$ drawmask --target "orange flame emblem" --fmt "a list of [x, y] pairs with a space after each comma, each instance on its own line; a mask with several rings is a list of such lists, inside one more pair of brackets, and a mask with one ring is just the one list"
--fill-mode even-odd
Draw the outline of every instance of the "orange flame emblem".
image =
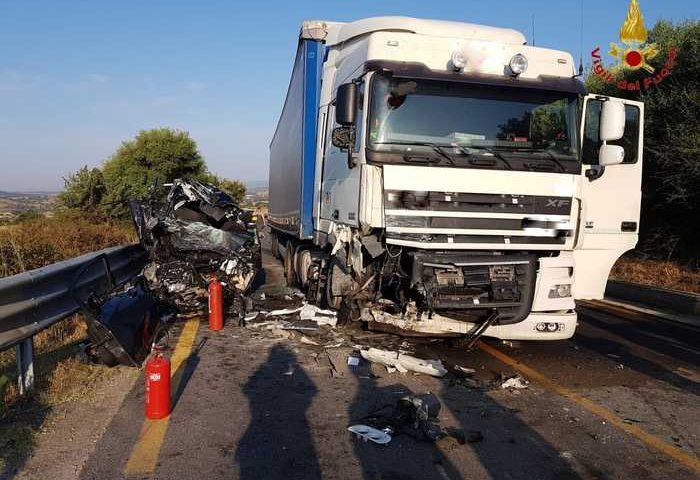
[[648, 33], [637, 0], [631, 0], [628, 10], [626, 19], [620, 28], [619, 37], [623, 45], [619, 45], [613, 42], [610, 45], [610, 55], [618, 59], [624, 68], [635, 70], [642, 68], [651, 73], [655, 70], [646, 60], [654, 58], [658, 53], [655, 43], [646, 44]]

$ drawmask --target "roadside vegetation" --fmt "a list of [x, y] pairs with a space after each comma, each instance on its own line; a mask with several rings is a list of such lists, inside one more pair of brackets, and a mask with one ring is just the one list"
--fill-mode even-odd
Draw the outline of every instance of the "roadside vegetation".
[[[657, 73], [661, 72], [672, 48], [677, 50], [677, 57], [669, 75], [658, 85], [633, 91], [619, 89], [615, 83], [607, 83], [591, 72], [586, 79], [587, 87], [591, 92], [643, 101], [645, 105], [645, 124], [642, 211], [640, 223], [640, 243], [631, 258], [670, 261], [696, 270], [700, 265], [700, 245], [696, 238], [700, 228], [700, 21], [694, 20], [675, 24], [661, 20], [649, 32], [648, 42], [655, 43], [660, 53], [647, 61]], [[643, 68], [635, 72], [625, 71], [624, 78], [629, 82], [642, 81], [648, 74]], [[623, 73], [617, 66], [605, 65], [606, 69], [616, 75], [616, 81], [623, 79]], [[656, 270], [653, 263], [635, 262], [635, 269], [640, 270], [649, 264], [650, 274]]]
[[[56, 207], [47, 215], [33, 210], [25, 212], [0, 226], [0, 278], [13, 275], [104, 248], [137, 242], [137, 238], [127, 208], [128, 199], [145, 197], [155, 184], [157, 193], [166, 191], [161, 185], [177, 178], [192, 177], [218, 185], [241, 203], [247, 190], [242, 182], [220, 178], [208, 171], [193, 139], [185, 132], [164, 128], [140, 132], [133, 140], [125, 141], [100, 168], [84, 167], [66, 177], [64, 190], [58, 195]], [[31, 449], [37, 432], [43, 428], [45, 418], [50, 410], [63, 402], [89, 394], [95, 384], [118, 370], [83, 362], [79, 359], [80, 345], [86, 338], [86, 328], [81, 315], [76, 315], [41, 332], [34, 337], [36, 389], [29, 395], [20, 398], [17, 386], [15, 348], [0, 352], [0, 478], [9, 467], [18, 463]]]
[[[654, 42], [659, 50], [658, 56], [647, 61], [657, 73], [662, 71], [671, 49], [677, 49], [676, 64], [669, 75], [658, 85], [636, 91], [621, 90], [613, 83], [607, 83], [590, 71], [586, 79], [587, 88], [593, 92], [645, 102], [644, 162], [639, 246], [616, 264], [611, 275], [615, 279], [692, 292], [700, 293], [700, 245], [697, 241], [697, 234], [700, 230], [700, 21], [693, 20], [674, 24], [668, 21], [659, 21], [649, 32], [648, 42]], [[624, 78], [629, 82], [641, 81], [648, 73], [643, 69], [636, 72], [624, 71]], [[616, 82], [623, 78], [623, 72], [616, 65], [605, 65], [606, 70], [616, 74]]]
[[[35, 433], [40, 428], [47, 413], [52, 408], [77, 395], [83, 395], [90, 391], [91, 385], [100, 378], [110, 374], [109, 369], [80, 362], [76, 356], [79, 352], [79, 345], [86, 337], [86, 327], [80, 315], [76, 315], [47, 329], [34, 336], [36, 389], [31, 395], [20, 399], [16, 377], [16, 361], [14, 348], [0, 352], [0, 473], [8, 462], [12, 463], [31, 447]], [[135, 242], [135, 235], [132, 227], [128, 221], [96, 220], [71, 211], [61, 211], [50, 219], [39, 215], [27, 215], [11, 224], [0, 228], [0, 277], [12, 275], [103, 248]]]

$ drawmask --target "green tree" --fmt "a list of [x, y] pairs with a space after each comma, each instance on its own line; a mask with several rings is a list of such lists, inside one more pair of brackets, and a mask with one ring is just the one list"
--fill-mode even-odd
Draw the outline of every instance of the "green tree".
[[210, 172], [205, 172], [207, 173], [198, 176], [197, 179], [203, 182], [211, 184], [221, 189], [230, 195], [235, 203], [239, 204], [242, 203], [245, 198], [247, 190], [244, 183], [238, 180], [232, 180], [220, 177]]
[[68, 208], [79, 210], [83, 212], [92, 214], [99, 213], [102, 201], [106, 192], [106, 188], [101, 170], [98, 168], [90, 168], [84, 166], [76, 172], [64, 178], [64, 189], [58, 196], [59, 203]]
[[246, 192], [246, 188], [244, 183], [240, 181], [236, 180], [225, 179], [221, 179], [221, 180], [218, 186], [223, 190], [229, 194], [237, 204], [242, 203], [245, 198]]
[[697, 264], [700, 260], [700, 247], [696, 239], [700, 226], [700, 21], [694, 20], [676, 24], [666, 21], [659, 21], [649, 33], [648, 42], [655, 42], [660, 54], [647, 62], [660, 74], [672, 48], [677, 51], [677, 57], [669, 76], [657, 85], [645, 89], [642, 82], [649, 74], [643, 70], [632, 72], [608, 68], [619, 79], [623, 78], [632, 82], [639, 80], [642, 87], [639, 91], [620, 90], [613, 84], [607, 83], [591, 73], [585, 81], [591, 92], [643, 101], [645, 105], [645, 130], [643, 192], [640, 249], [655, 256], [683, 260]]
[[123, 217], [128, 213], [127, 200], [135, 198], [144, 198], [148, 193], [149, 187], [157, 180], [161, 185], [177, 178], [199, 178], [207, 173], [205, 162], [197, 149], [196, 143], [187, 132], [165, 128], [141, 131], [133, 140], [123, 142], [114, 155], [103, 165], [103, 174], [107, 191], [102, 205], [111, 216]]

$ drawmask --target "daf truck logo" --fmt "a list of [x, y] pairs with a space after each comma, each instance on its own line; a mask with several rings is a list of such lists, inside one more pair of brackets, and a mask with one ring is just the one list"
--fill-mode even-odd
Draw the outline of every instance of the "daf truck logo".
[[561, 199], [547, 199], [546, 207], [556, 208], [560, 208], [565, 207], [569, 205], [569, 200]]

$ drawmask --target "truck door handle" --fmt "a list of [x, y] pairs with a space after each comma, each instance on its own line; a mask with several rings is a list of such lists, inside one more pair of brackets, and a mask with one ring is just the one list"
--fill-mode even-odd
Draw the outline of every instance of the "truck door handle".
[[339, 219], [339, 210], [335, 209], [332, 214], [332, 218], [335, 220]]

